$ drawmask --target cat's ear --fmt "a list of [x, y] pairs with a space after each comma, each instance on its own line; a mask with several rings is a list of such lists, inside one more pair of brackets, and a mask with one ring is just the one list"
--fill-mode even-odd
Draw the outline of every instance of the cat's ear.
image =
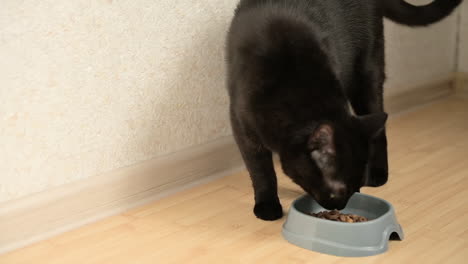
[[334, 130], [332, 126], [328, 124], [322, 124], [317, 126], [312, 134], [309, 138], [308, 143], [308, 148], [311, 152], [313, 151], [317, 151], [324, 154], [335, 154], [334, 134]]
[[388, 114], [384, 112], [379, 112], [381, 113], [377, 113], [361, 116], [356, 117], [360, 123], [361, 126], [364, 132], [365, 133], [371, 137], [375, 137], [376, 136], [385, 128], [385, 124], [388, 118]]

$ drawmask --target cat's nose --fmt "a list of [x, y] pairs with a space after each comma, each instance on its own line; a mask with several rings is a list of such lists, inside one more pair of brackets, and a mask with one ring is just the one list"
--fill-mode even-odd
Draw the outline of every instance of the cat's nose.
[[330, 191], [328, 199], [340, 199], [345, 196], [346, 196], [347, 190], [346, 185], [343, 183], [339, 181], [331, 181], [333, 182], [328, 182], [329, 191]]
[[325, 198], [323, 202], [323, 204], [325, 208], [330, 210], [335, 209], [339, 210], [343, 209], [346, 205], [349, 199], [346, 186], [342, 183], [340, 182], [336, 182], [334, 183], [329, 185], [329, 191], [328, 195], [323, 198]]

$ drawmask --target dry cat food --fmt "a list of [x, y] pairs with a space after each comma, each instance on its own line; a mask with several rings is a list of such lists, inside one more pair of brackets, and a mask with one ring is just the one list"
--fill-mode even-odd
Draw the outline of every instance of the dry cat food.
[[367, 222], [368, 220], [366, 217], [360, 216], [353, 214], [344, 214], [340, 213], [337, 209], [332, 211], [324, 211], [317, 213], [310, 213], [310, 215], [323, 219], [331, 220], [334, 221], [351, 223], [362, 222]]

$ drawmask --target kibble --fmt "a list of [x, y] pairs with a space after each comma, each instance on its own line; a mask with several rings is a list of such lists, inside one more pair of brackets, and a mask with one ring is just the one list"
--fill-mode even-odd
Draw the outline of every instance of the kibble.
[[313, 216], [319, 218], [334, 221], [351, 223], [364, 222], [370, 221], [365, 217], [353, 214], [344, 214], [340, 213], [337, 209], [332, 211], [323, 211], [316, 213], [311, 213], [309, 214]]

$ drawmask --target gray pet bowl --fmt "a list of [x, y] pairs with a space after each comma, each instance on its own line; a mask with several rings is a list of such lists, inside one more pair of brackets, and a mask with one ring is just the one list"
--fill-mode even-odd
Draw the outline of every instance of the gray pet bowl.
[[388, 240], [402, 240], [404, 236], [401, 226], [398, 223], [392, 205], [386, 201], [375, 197], [360, 193], [355, 193], [350, 199], [345, 209], [341, 210], [342, 213], [359, 215], [368, 218], [369, 222], [349, 223], [338, 222], [317, 218], [304, 213], [315, 213], [326, 210], [322, 207], [311, 197], [307, 195], [299, 198], [292, 204], [287, 218], [284, 224], [282, 233], [285, 239], [291, 243], [303, 248], [327, 254], [346, 257], [361, 257], [375, 255], [388, 251]]

